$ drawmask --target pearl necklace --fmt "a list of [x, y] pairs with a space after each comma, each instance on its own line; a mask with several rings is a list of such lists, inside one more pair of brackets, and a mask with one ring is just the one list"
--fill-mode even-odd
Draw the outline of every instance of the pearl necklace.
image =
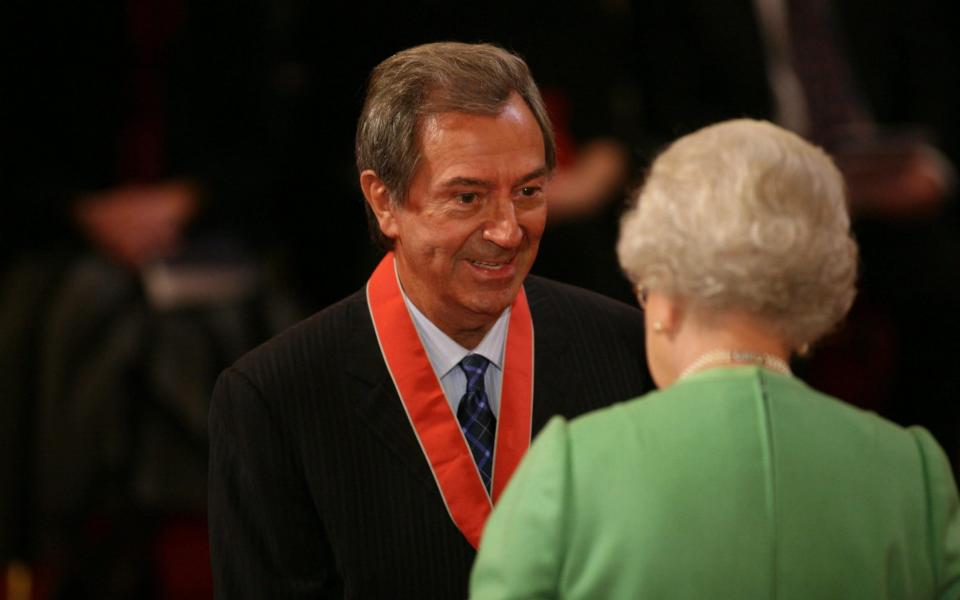
[[676, 379], [681, 379], [708, 366], [724, 364], [755, 364], [786, 375], [791, 376], [792, 372], [787, 362], [779, 357], [766, 353], [758, 353], [749, 351], [717, 349], [703, 354], [686, 367]]

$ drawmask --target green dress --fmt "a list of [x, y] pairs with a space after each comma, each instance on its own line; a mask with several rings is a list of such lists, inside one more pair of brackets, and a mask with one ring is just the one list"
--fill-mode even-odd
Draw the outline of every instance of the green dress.
[[916, 427], [906, 429], [817, 392], [799, 380], [756, 367], [715, 368], [686, 378], [668, 388], [567, 422], [555, 417], [537, 438], [488, 521], [471, 580], [471, 598], [504, 600], [511, 598], [839, 598], [960, 598], [960, 521], [956, 486], [945, 454], [926, 430]]

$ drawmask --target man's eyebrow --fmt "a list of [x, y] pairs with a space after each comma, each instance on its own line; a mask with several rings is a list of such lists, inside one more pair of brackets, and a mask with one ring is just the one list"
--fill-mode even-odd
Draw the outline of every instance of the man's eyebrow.
[[441, 183], [441, 187], [449, 188], [456, 187], [470, 187], [493, 188], [494, 184], [486, 180], [467, 177], [453, 177]]
[[516, 181], [515, 187], [522, 185], [530, 181], [547, 175], [548, 171], [547, 166], [542, 166], [527, 174], [523, 176]]
[[[494, 183], [484, 179], [456, 176], [442, 182], [440, 186], [445, 188], [460, 187], [475, 187], [487, 189], [491, 189], [495, 187]], [[546, 166], [542, 166], [519, 178], [514, 185], [514, 187], [522, 185], [532, 180], [545, 176], [548, 171]]]

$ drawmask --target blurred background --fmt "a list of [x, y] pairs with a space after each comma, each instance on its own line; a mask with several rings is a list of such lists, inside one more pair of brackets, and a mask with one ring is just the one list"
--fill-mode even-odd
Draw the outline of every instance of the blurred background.
[[550, 192], [550, 220], [534, 272], [635, 303], [613, 255], [619, 215], [651, 159], [670, 140], [717, 120], [745, 116], [775, 120], [832, 151], [846, 176], [862, 258], [860, 294], [845, 327], [795, 363], [797, 374], [818, 388], [899, 422], [927, 426], [957, 465], [960, 376], [960, 215], [956, 206], [960, 91], [957, 24], [935, 0], [563, 0], [546, 5], [522, 0], [469, 3], [432, 0], [332, 3], [301, 0], [110, 0], [86, 2], [9, 0], [0, 9], [2, 56], [0, 158], [0, 518], [0, 598], [210, 598], [206, 534], [206, 414], [215, 376], [239, 356], [287, 326], [360, 288], [379, 257], [368, 240], [353, 158], [353, 133], [367, 74], [379, 61], [405, 46], [440, 40], [496, 42], [525, 56], [542, 88], [556, 129], [560, 166]]

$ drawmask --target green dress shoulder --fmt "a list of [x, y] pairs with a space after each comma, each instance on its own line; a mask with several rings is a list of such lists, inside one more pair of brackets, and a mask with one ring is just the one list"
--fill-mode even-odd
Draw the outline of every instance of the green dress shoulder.
[[960, 598], [960, 520], [956, 488], [948, 460], [933, 438], [922, 428], [904, 428], [819, 393], [798, 380], [753, 366], [710, 370], [685, 379], [666, 389], [567, 422], [555, 417], [538, 436], [489, 519], [471, 579], [472, 599], [542, 598]]

